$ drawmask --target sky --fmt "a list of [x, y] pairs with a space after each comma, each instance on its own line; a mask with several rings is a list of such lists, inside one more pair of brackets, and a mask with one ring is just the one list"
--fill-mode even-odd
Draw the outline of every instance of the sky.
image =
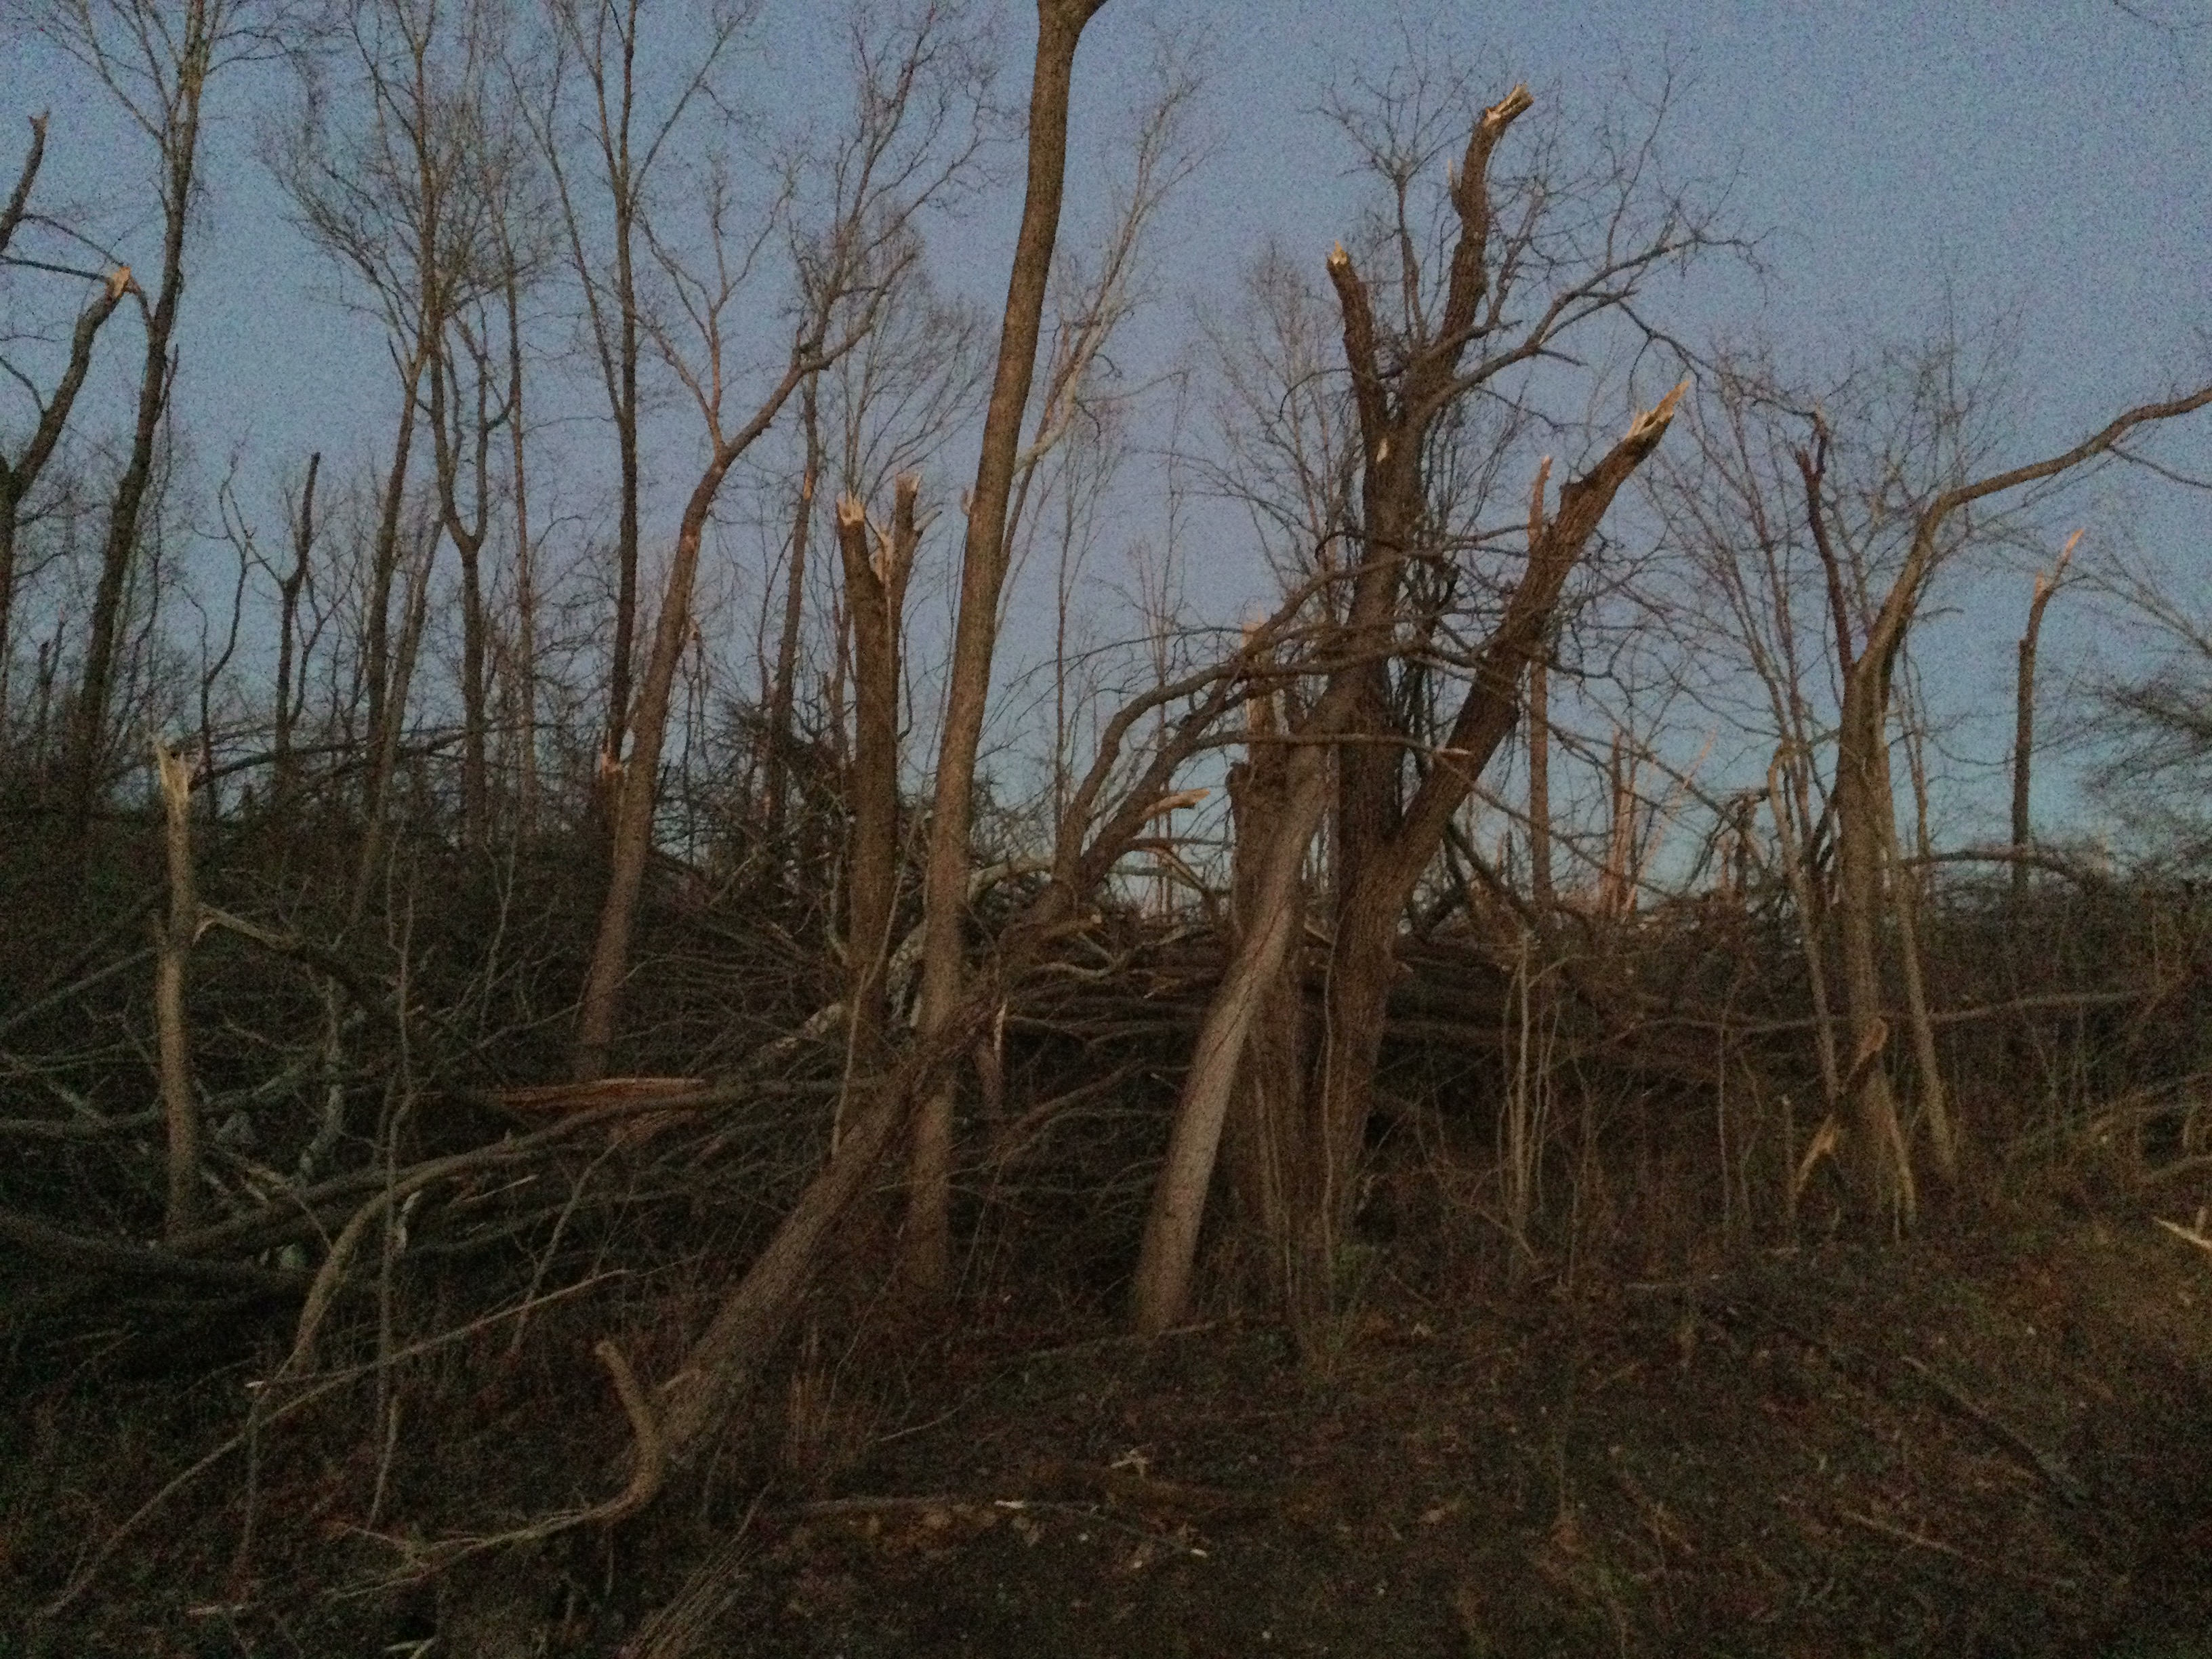
[[[1947, 313], [2012, 331], [2022, 393], [2013, 432], [2021, 459], [2065, 442], [2212, 363], [2212, 5], [2182, 1], [2128, 10], [2104, 0], [1799, 4], [1677, 3], [1360, 4], [1316, 0], [1109, 0], [1079, 58], [1066, 242], [1083, 245], [1162, 42], [1200, 74], [1205, 161], [1172, 202], [1155, 247], [1151, 301], [1123, 348], [1136, 372], [1173, 366], [1194, 350], [1197, 318], [1233, 302], [1236, 277], [1270, 240], [1316, 269], [1362, 201], [1346, 149], [1315, 110], [1331, 92], [1420, 56], [1453, 55], [1503, 92], [1517, 79], [1572, 119], [1671, 91], [1662, 152], [1674, 175], [1723, 182], [1732, 226], [1757, 240], [1759, 271], [1710, 268], [1669, 301], [1668, 320], [1689, 338], [1760, 334], [1812, 372], [1841, 364], [1869, 341], [1924, 339]], [[178, 411], [204, 471], [234, 453], [263, 489], [310, 448], [363, 459], [386, 439], [377, 334], [334, 303], [330, 271], [295, 232], [252, 145], [257, 120], [287, 89], [276, 69], [246, 69], [221, 87], [185, 318]], [[0, 161], [11, 176], [29, 114], [53, 111], [42, 198], [92, 204], [105, 238], [132, 264], [155, 265], [158, 222], [139, 206], [147, 155], [82, 72], [26, 31], [15, 0], [0, 3]], [[1993, 579], [1948, 593], [1930, 660], [1936, 689], [1970, 715], [2004, 708], [2025, 582]], [[773, 120], [802, 119], [832, 52], [824, 7], [769, 0], [744, 82]], [[936, 234], [933, 253], [948, 285], [991, 302], [1002, 289], [1017, 192], [1002, 186], [986, 207]], [[2185, 567], [2205, 555], [2203, 499], [2166, 492], [2124, 502], [2127, 534]], [[1225, 534], [1185, 555], [1191, 586], [1217, 611], [1248, 608], [1262, 581], [1252, 556]], [[1014, 0], [983, 0], [1006, 56], [1006, 92], [1024, 92], [1034, 12]], [[2049, 620], [2046, 653], [2061, 665], [2097, 647], [2096, 624], [2061, 603]], [[2212, 419], [2161, 449], [2176, 464], [2212, 476]], [[681, 457], [662, 467], [647, 528], [672, 529]], [[131, 353], [115, 351], [98, 395], [112, 398]], [[591, 386], [577, 381], [574, 430], [589, 433]], [[1995, 727], [1960, 741], [1995, 760], [2002, 748]]]

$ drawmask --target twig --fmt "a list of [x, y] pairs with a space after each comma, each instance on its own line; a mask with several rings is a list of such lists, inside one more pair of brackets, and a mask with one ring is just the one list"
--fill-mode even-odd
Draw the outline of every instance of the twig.
[[1883, 1536], [1948, 1557], [1978, 1571], [2069, 1593], [2075, 1591], [2079, 1586], [2072, 1580], [2054, 1578], [2020, 1569], [2002, 1562], [1982, 1559], [1944, 1540], [1846, 1509], [1839, 1509], [1838, 1514], [1844, 1520]]
[[372, 1587], [379, 1592], [447, 1571], [461, 1562], [493, 1551], [539, 1542], [583, 1526], [611, 1526], [641, 1510], [659, 1494], [667, 1468], [665, 1440], [658, 1419], [623, 1354], [611, 1340], [601, 1340], [593, 1351], [610, 1374], [632, 1429], [636, 1448], [634, 1470], [623, 1492], [604, 1503], [581, 1510], [561, 1512], [510, 1531], [486, 1537], [451, 1539], [424, 1548], [405, 1540], [393, 1540], [412, 1559], [408, 1567], [378, 1582]]
[[87, 1269], [125, 1271], [148, 1277], [234, 1286], [276, 1293], [297, 1294], [308, 1284], [306, 1273], [227, 1261], [198, 1260], [164, 1248], [129, 1242], [82, 1237], [11, 1211], [0, 1209], [0, 1237], [46, 1258]]
[[860, 1518], [881, 1515], [926, 1515], [939, 1513], [952, 1516], [1054, 1515], [1103, 1528], [1110, 1528], [1170, 1547], [1198, 1559], [1205, 1559], [1206, 1552], [1172, 1534], [1107, 1512], [1097, 1500], [1043, 1499], [1029, 1498], [986, 1498], [944, 1495], [931, 1496], [878, 1495], [813, 1501], [791, 1506], [778, 1512], [779, 1518], [796, 1521]]
[[79, 951], [56, 977], [65, 981], [33, 997], [32, 1000], [0, 1017], [0, 1038], [7, 1036], [52, 1007], [137, 967], [155, 953], [151, 945], [143, 946], [79, 978], [70, 979], [97, 951], [132, 929], [161, 906], [166, 896], [166, 887], [153, 887], [92, 945]]
[[736, 1571], [747, 1554], [748, 1534], [768, 1490], [764, 1487], [756, 1495], [736, 1528], [715, 1554], [692, 1572], [675, 1598], [647, 1617], [630, 1640], [619, 1650], [616, 1659], [690, 1659], [743, 1588]]
[[[495, 1322], [529, 1310], [526, 1306], [501, 1310], [413, 1345], [385, 1359], [359, 1364], [329, 1376], [264, 1414], [258, 1401], [246, 1427], [221, 1444], [164, 1486], [118, 1527], [54, 1600], [38, 1611], [41, 1620], [56, 1618], [83, 1593], [116, 1548], [152, 1517], [168, 1499], [214, 1465], [248, 1443], [253, 1435], [375, 1370], [379, 1364], [401, 1363], [463, 1340]], [[601, 1274], [550, 1294], [539, 1305], [573, 1296], [617, 1274]]]
[[[2212, 1254], [2212, 1237], [2201, 1231], [2159, 1218], [2157, 1224], [2169, 1232], [2209, 1254]], [[2189, 1161], [2197, 1165], [2212, 1165], [2212, 1158]], [[2160, 1175], [2172, 1173], [2170, 1169]]]
[[2033, 1443], [1966, 1394], [1962, 1389], [1917, 1358], [1910, 1354], [1902, 1356], [1903, 1362], [1929, 1383], [1946, 1400], [2013, 1451], [2025, 1458], [2062, 1498], [2071, 1504], [2086, 1503], [2087, 1492], [2059, 1458]]

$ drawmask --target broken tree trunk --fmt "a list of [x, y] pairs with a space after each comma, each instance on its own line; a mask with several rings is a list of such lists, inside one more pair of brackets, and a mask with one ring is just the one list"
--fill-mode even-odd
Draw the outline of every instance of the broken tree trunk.
[[898, 705], [901, 621], [906, 586], [920, 538], [916, 514], [919, 477], [909, 472], [896, 481], [892, 526], [870, 549], [870, 528], [862, 502], [848, 498], [838, 504], [837, 526], [853, 641], [856, 722], [851, 775], [853, 824], [848, 861], [848, 1004], [850, 1013], [850, 1066], [860, 1075], [873, 1074], [882, 1066], [887, 1017], [885, 978], [899, 878]]

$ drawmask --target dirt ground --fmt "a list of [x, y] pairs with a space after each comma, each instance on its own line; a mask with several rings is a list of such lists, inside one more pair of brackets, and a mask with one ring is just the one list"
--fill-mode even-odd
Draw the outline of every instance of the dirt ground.
[[1379, 1289], [1326, 1376], [1301, 1376], [1271, 1334], [1194, 1331], [1139, 1363], [1108, 1346], [1028, 1358], [986, 1380], [945, 1421], [880, 1451], [853, 1491], [927, 1498], [890, 1504], [858, 1497], [756, 1519], [723, 1650], [810, 1656], [1064, 1654], [2212, 1654], [2212, 1266], [2162, 1233], [2097, 1224], [1990, 1243], [1804, 1253], [1696, 1282], [1623, 1287], [1602, 1297], [1449, 1309]]
[[[819, 1393], [785, 1413], [811, 1483], [792, 1475], [712, 1513], [469, 1565], [438, 1590], [339, 1597], [307, 1567], [211, 1597], [165, 1584], [152, 1564], [191, 1553], [173, 1530], [62, 1624], [15, 1626], [18, 1652], [268, 1655], [395, 1652], [435, 1659], [571, 1654], [815, 1656], [1000, 1655], [2212, 1655], [2212, 1260], [2151, 1223], [2075, 1214], [1893, 1249], [1834, 1244], [1755, 1257], [1708, 1278], [1449, 1305], [1377, 1270], [1332, 1349], [1300, 1365], [1277, 1332], [1218, 1321], [1141, 1350], [1111, 1337], [1040, 1349], [971, 1340], [926, 1357], [894, 1417]], [[9, 1484], [0, 1584], [20, 1607], [42, 1591], [39, 1522]]]

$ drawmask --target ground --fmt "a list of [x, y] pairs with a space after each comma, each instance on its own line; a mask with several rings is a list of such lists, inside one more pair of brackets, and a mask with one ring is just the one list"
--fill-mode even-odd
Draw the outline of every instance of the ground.
[[[427, 1659], [568, 1654], [819, 1656], [966, 1655], [2212, 1655], [2212, 1260], [2139, 1213], [2053, 1214], [1896, 1246], [1829, 1244], [1747, 1255], [1722, 1272], [1667, 1283], [1547, 1284], [1479, 1301], [1418, 1294], [1383, 1265], [1320, 1349], [1300, 1364], [1278, 1331], [1224, 1317], [1141, 1348], [1109, 1335], [1046, 1348], [967, 1337], [919, 1347], [896, 1410], [834, 1372], [813, 1373], [782, 1413], [786, 1474], [611, 1536], [574, 1537], [535, 1555], [464, 1565], [441, 1588], [337, 1600], [325, 1584], [263, 1577], [220, 1598], [166, 1595], [157, 1575], [118, 1569], [105, 1601], [58, 1626], [20, 1626], [26, 1651], [245, 1654], [419, 1652]], [[11, 1504], [8, 1524], [27, 1543], [37, 1527]], [[19, 1551], [13, 1591], [33, 1591]]]
[[1140, 1359], [1107, 1346], [1008, 1364], [927, 1432], [882, 1449], [854, 1488], [938, 1501], [789, 1506], [763, 1519], [724, 1629], [734, 1651], [817, 1655], [1542, 1653], [1869, 1654], [2212, 1653], [2212, 1267], [2161, 1234], [2095, 1224], [1978, 1244], [1793, 1253], [1700, 1280], [1476, 1307], [1438, 1308], [1381, 1285], [1325, 1376], [1302, 1374], [1268, 1334], [1198, 1329]]

